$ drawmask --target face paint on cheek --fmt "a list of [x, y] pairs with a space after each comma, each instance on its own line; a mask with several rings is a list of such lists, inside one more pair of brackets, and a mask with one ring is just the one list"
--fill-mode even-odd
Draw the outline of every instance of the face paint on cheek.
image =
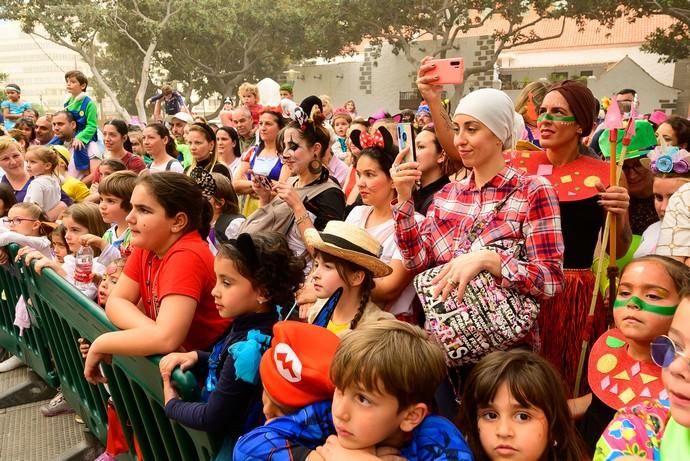
[[546, 113], [542, 113], [537, 119], [537, 123], [540, 124], [547, 120], [552, 122], [557, 123], [564, 125], [572, 124], [577, 122], [575, 116], [559, 116]]
[[613, 304], [614, 309], [627, 307], [632, 305], [643, 311], [665, 316], [673, 316], [678, 306], [677, 304], [668, 306], [656, 305], [649, 304], [636, 296], [633, 296], [627, 299], [616, 299]]

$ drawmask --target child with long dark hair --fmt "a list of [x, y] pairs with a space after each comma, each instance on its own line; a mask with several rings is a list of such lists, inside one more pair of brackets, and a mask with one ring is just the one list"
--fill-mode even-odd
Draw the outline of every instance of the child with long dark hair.
[[522, 350], [492, 352], [477, 363], [466, 381], [462, 406], [462, 429], [477, 461], [496, 461], [506, 459], [520, 459], [524, 461], [582, 461], [586, 458], [582, 443], [577, 433], [569, 412], [563, 382], [555, 370], [546, 360], [531, 352]]
[[[279, 308], [288, 308], [294, 303], [294, 292], [303, 280], [304, 260], [292, 254], [284, 237], [276, 232], [260, 232], [254, 235], [242, 234], [234, 241], [220, 246], [214, 265], [216, 281], [212, 294], [221, 317], [234, 319], [231, 329], [209, 352], [200, 350], [183, 353], [177, 352], [166, 355], [159, 364], [164, 385], [165, 412], [167, 416], [191, 428], [209, 432], [224, 433], [230, 441], [260, 424], [262, 387], [259, 378], [259, 364], [262, 354], [270, 345], [273, 325], [279, 320]], [[203, 403], [180, 401], [170, 380], [173, 370], [179, 366], [183, 370], [192, 369], [205, 386], [202, 392]], [[231, 451], [231, 444], [226, 444], [227, 449]], [[226, 459], [219, 455], [217, 459]]]
[[211, 293], [215, 282], [213, 270], [213, 257], [205, 240], [208, 235], [212, 213], [211, 206], [192, 178], [177, 173], [163, 172], [139, 177], [130, 201], [132, 209], [127, 218], [131, 233], [132, 252], [120, 278], [106, 305], [106, 313], [111, 321], [122, 330], [101, 335], [92, 344], [85, 363], [85, 376], [91, 383], [104, 381], [97, 364], [112, 354], [133, 355], [145, 355], [169, 353], [183, 347], [188, 350], [209, 348], [225, 331], [231, 322], [220, 317]]

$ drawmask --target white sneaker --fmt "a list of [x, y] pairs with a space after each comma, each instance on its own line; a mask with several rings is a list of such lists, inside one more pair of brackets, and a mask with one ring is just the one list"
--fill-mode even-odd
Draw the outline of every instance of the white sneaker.
[[10, 358], [0, 363], [0, 373], [7, 372], [27, 365], [18, 357], [16, 356], [11, 356]]

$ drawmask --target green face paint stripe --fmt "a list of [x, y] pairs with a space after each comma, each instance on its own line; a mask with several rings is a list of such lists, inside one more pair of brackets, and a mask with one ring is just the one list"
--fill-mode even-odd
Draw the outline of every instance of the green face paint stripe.
[[635, 296], [633, 296], [627, 299], [616, 299], [614, 302], [614, 308], [622, 308], [632, 304], [638, 307], [642, 310], [660, 315], [669, 316], [673, 316], [676, 310], [678, 305], [665, 306], [655, 305], [650, 304], [646, 302]]
[[537, 120], [539, 122], [546, 120], [552, 121], [569, 122], [576, 122], [576, 120], [575, 116], [556, 116], [551, 114], [545, 113], [544, 113], [540, 115], [539, 116]]

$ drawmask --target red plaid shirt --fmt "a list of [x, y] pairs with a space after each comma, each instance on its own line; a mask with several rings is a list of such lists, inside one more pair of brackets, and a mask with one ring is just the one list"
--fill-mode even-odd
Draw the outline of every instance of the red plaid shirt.
[[[515, 288], [539, 298], [550, 298], [562, 289], [563, 281], [562, 267], [564, 246], [562, 237], [559, 205], [555, 190], [548, 180], [538, 176], [526, 176], [510, 166], [507, 166], [479, 190], [472, 175], [463, 181], [449, 184], [436, 194], [424, 220], [418, 225], [414, 218], [414, 205], [411, 200], [400, 202], [394, 201], [392, 205], [395, 222], [395, 237], [404, 259], [406, 267], [416, 273], [448, 262], [457, 254], [466, 252], [460, 248], [476, 219], [482, 219], [494, 211], [496, 207], [513, 189], [517, 188], [494, 218], [487, 225], [473, 243], [470, 251], [487, 248], [497, 252], [501, 260], [501, 286]], [[524, 254], [516, 254], [515, 244], [524, 240]]]

